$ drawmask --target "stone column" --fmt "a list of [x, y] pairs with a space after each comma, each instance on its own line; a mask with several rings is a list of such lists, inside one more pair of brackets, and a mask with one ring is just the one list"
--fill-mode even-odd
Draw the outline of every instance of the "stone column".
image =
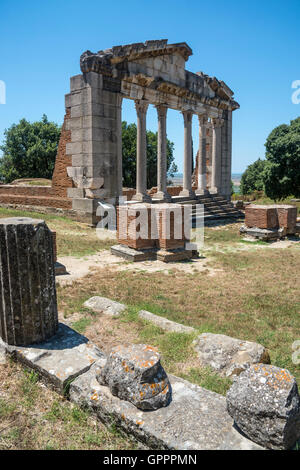
[[223, 120], [219, 118], [212, 118], [212, 128], [213, 132], [212, 139], [212, 167], [211, 182], [210, 193], [218, 193], [219, 189], [220, 181], [220, 176], [221, 154], [221, 128], [223, 124]]
[[58, 328], [58, 322], [53, 251], [53, 241], [51, 232], [43, 220], [18, 217], [0, 220], [0, 294], [1, 298], [0, 307], [0, 335], [3, 341], [9, 345], [24, 346], [45, 341], [55, 334]]
[[117, 114], [116, 118], [117, 122], [117, 190], [118, 194], [116, 195], [119, 197], [123, 195], [123, 183], [122, 160], [122, 103], [123, 97], [119, 94], [117, 98], [117, 106], [116, 108]]
[[193, 113], [189, 111], [183, 111], [184, 125], [184, 162], [183, 185], [183, 189], [179, 195], [185, 197], [193, 198], [195, 195], [194, 191], [192, 191], [192, 131], [191, 133], [192, 127], [192, 119]]
[[157, 160], [157, 193], [153, 197], [160, 200], [165, 201], [171, 201], [171, 197], [167, 191], [167, 142], [166, 125], [167, 107], [162, 105], [156, 106], [158, 117], [158, 137]]
[[202, 195], [207, 193], [206, 184], [206, 135], [208, 119], [207, 115], [203, 114], [198, 116], [199, 120], [199, 143], [198, 166], [198, 187], [196, 191], [196, 195]]
[[141, 100], [136, 100], [135, 105], [137, 113], [137, 154], [136, 169], [137, 167], [136, 176], [136, 195], [131, 199], [143, 202], [150, 202], [151, 200], [150, 196], [147, 193], [147, 153], [146, 130], [146, 115], [148, 107], [148, 102]]

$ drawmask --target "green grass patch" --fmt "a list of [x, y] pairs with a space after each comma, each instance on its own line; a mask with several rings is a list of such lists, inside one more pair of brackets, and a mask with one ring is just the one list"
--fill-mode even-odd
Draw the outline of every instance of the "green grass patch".
[[204, 367], [202, 368], [191, 368], [187, 374], [180, 374], [182, 378], [194, 383], [204, 388], [220, 394], [225, 396], [227, 392], [232, 384], [232, 380], [228, 378], [221, 377], [208, 367]]

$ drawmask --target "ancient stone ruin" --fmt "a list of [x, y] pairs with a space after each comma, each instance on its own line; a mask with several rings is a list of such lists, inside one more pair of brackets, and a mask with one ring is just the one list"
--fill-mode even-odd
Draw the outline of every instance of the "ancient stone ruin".
[[[225, 362], [240, 363], [246, 368], [235, 381], [226, 398], [180, 378], [167, 374], [161, 365], [158, 350], [146, 344], [117, 346], [107, 355], [86, 338], [62, 323], [58, 324], [54, 274], [53, 239], [50, 231], [43, 221], [25, 218], [2, 219], [0, 226], [0, 284], [2, 295], [0, 315], [0, 352], [9, 355], [37, 372], [42, 380], [80, 406], [87, 408], [104, 423], [116, 425], [151, 449], [183, 450], [288, 448], [292, 447], [300, 436], [300, 399], [295, 378], [286, 370], [260, 364], [250, 365], [250, 361], [265, 360], [266, 354], [262, 347], [237, 340], [228, 347]], [[86, 305], [101, 312], [106, 310], [110, 316], [121, 315], [126, 307], [104, 298], [94, 298]], [[163, 329], [189, 334], [196, 331], [170, 321], [160, 323]], [[202, 359], [212, 349], [201, 346], [198, 340], [197, 347], [202, 349]], [[141, 318], [154, 321], [150, 312], [142, 312]], [[218, 352], [218, 361], [224, 361]]]
[[134, 404], [137, 408], [144, 410], [154, 410], [168, 405], [171, 398], [171, 387], [167, 375], [160, 362], [160, 357], [157, 351], [153, 347], [144, 344], [132, 345], [120, 345], [113, 349], [110, 354], [104, 367], [97, 376], [98, 382], [103, 385], [107, 385], [114, 396], [118, 396], [121, 399], [129, 401]]
[[245, 211], [245, 224], [240, 229], [240, 234], [255, 238], [262, 240], [271, 240], [283, 238], [288, 235], [300, 234], [300, 225], [297, 221], [297, 207], [292, 205], [283, 205], [278, 204], [272, 205], [259, 205], [251, 204], [246, 206]]
[[10, 345], [23, 346], [44, 341], [53, 336], [58, 328], [58, 319], [56, 297], [53, 244], [52, 234], [43, 220], [18, 217], [0, 220], [0, 273], [1, 281], [0, 285], [1, 291], [0, 318], [0, 335], [3, 340]]
[[234, 418], [235, 422], [244, 433], [255, 442], [269, 449], [290, 449], [299, 437], [300, 433], [300, 399], [297, 384], [295, 378], [286, 370], [274, 366], [261, 364], [257, 364], [251, 366], [238, 377], [227, 394], [227, 408], [231, 416]]
[[[113, 47], [96, 53], [88, 51], [82, 54], [80, 60], [81, 74], [71, 78], [71, 91], [65, 98], [66, 111], [51, 187], [38, 187], [2, 185], [0, 189], [0, 203], [60, 208], [83, 221], [94, 224], [100, 219], [96, 215], [99, 200], [113, 200], [116, 204], [122, 195], [140, 202], [163, 201], [176, 202], [192, 199], [196, 201], [202, 198], [209, 208], [208, 217], [215, 208], [218, 214], [239, 215], [229, 202], [231, 191], [232, 113], [240, 107], [233, 97], [233, 91], [222, 81], [201, 72], [193, 73], [185, 69], [185, 65], [192, 51], [185, 42], [168, 45], [168, 40], [153, 40], [145, 42]], [[182, 187], [167, 187], [166, 160], [166, 122], [168, 107], [182, 113], [184, 141], [184, 174]], [[136, 189], [125, 190], [122, 186], [122, 140], [121, 127], [123, 98], [134, 100], [137, 114]], [[158, 143], [157, 188], [146, 188], [146, 122], [147, 110], [150, 104], [156, 106], [158, 121]], [[194, 183], [192, 179], [192, 119], [195, 114], [199, 120], [199, 146]]]
[[116, 255], [131, 261], [153, 260], [157, 259], [165, 262], [185, 260], [198, 257], [198, 253], [196, 245], [190, 243], [191, 231], [191, 211], [186, 210], [185, 206], [178, 204], [163, 203], [157, 204], [141, 203], [137, 203], [132, 205], [119, 205], [117, 209], [117, 239], [119, 244], [111, 247], [111, 252]]

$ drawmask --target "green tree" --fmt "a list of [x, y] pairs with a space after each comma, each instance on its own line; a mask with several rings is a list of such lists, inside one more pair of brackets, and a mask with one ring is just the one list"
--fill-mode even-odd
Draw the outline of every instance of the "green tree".
[[244, 195], [252, 193], [254, 191], [260, 191], [264, 190], [264, 172], [266, 165], [266, 160], [257, 159], [253, 164], [250, 164], [242, 175], [240, 185], [240, 192]]
[[[136, 187], [136, 143], [137, 129], [136, 124], [128, 124], [125, 120], [122, 123], [122, 146], [123, 168], [123, 187]], [[147, 131], [147, 187], [150, 188], [157, 185], [157, 132]], [[177, 171], [177, 167], [174, 161], [173, 151], [174, 149], [174, 144], [167, 139], [167, 173], [171, 176]]]
[[300, 198], [300, 116], [296, 119], [291, 121], [289, 126], [284, 124], [277, 127], [272, 131], [268, 137], [265, 145], [266, 149], [266, 165], [263, 176], [265, 192], [267, 196], [275, 200], [284, 198], [293, 195]]
[[22, 118], [18, 124], [14, 124], [4, 132], [4, 143], [0, 147], [3, 153], [0, 160], [0, 179], [8, 183], [19, 178], [52, 178], [57, 150], [61, 129], [58, 125], [53, 122], [49, 122], [45, 114], [40, 121], [31, 123]]

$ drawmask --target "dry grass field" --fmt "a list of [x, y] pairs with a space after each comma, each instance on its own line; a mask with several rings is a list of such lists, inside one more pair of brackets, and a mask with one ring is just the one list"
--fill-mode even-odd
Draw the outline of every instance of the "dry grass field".
[[[166, 370], [224, 395], [231, 383], [229, 379], [221, 378], [210, 369], [199, 367], [192, 343], [195, 335], [168, 333], [138, 318], [137, 313], [141, 308], [195, 328], [200, 332], [223, 333], [240, 339], [260, 342], [269, 349], [272, 363], [290, 370], [300, 384], [300, 369], [292, 361], [292, 343], [300, 337], [300, 242], [292, 241], [273, 244], [242, 241], [238, 232], [239, 224], [205, 228], [205, 244], [201, 254], [202, 270], [198, 271], [192, 261], [187, 263], [184, 271], [171, 264], [165, 269], [154, 272], [146, 269], [136, 269], [133, 263], [122, 262], [122, 268], [97, 265], [88, 275], [70, 284], [57, 286], [60, 319], [87, 336], [106, 351], [120, 342], [146, 342], [158, 347]], [[121, 436], [113, 429], [107, 430], [90, 416], [44, 386], [33, 373], [25, 372], [17, 365], [9, 362], [0, 366], [0, 449], [90, 448], [105, 449], [132, 449], [135, 445], [126, 437]], [[49, 227], [57, 232], [58, 256], [74, 256], [81, 257], [108, 249], [111, 243], [98, 240], [95, 230], [62, 217], [28, 213], [22, 214], [46, 219]], [[128, 307], [127, 311], [118, 318], [111, 318], [91, 312], [83, 307], [83, 301], [94, 295], [100, 295], [125, 303]], [[0, 217], [22, 215], [14, 211], [0, 209]]]

